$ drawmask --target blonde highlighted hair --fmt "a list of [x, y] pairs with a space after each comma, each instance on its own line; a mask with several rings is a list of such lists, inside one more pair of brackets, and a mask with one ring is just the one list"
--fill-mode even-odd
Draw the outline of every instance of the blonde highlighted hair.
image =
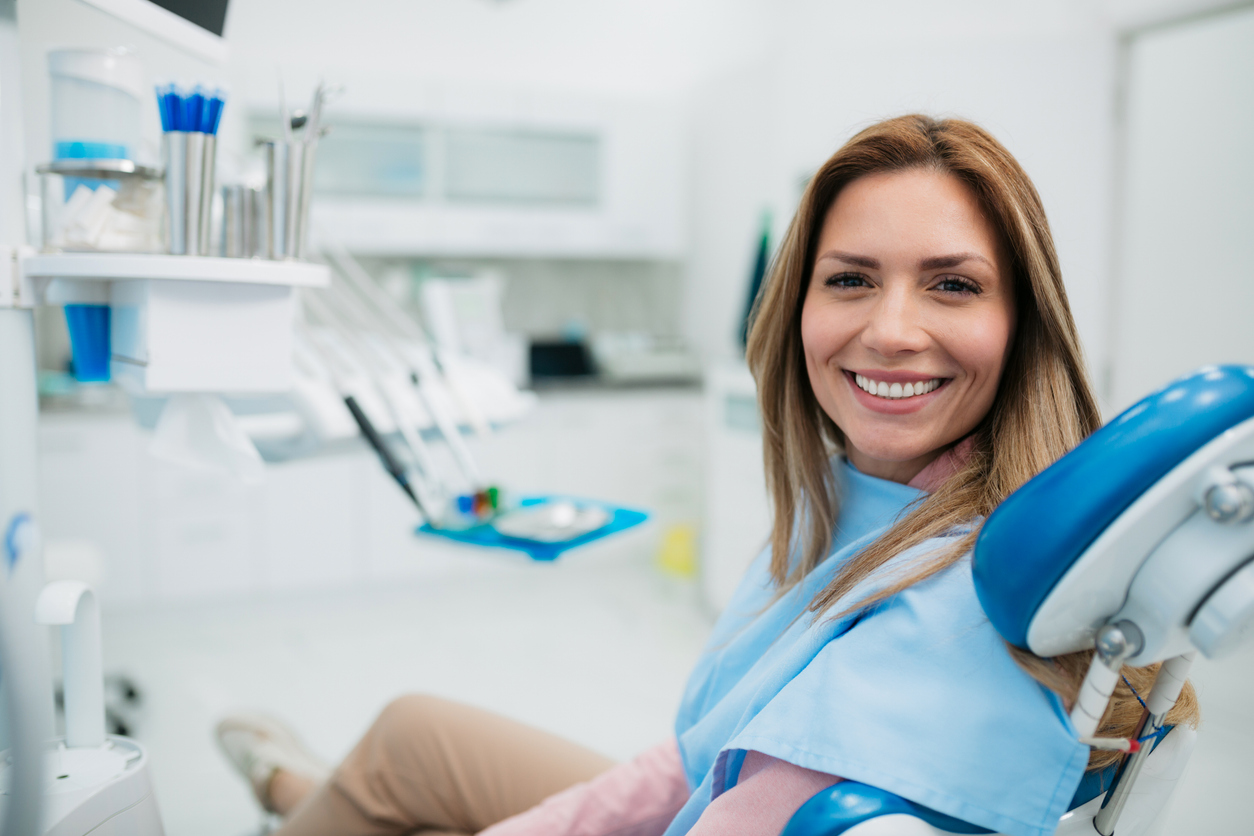
[[[920, 169], [947, 173], [964, 183], [978, 199], [990, 223], [999, 231], [1010, 259], [1017, 322], [1001, 381], [990, 411], [972, 433], [971, 454], [957, 472], [915, 506], [881, 538], [842, 566], [809, 607], [824, 614], [900, 552], [988, 514], [1017, 488], [1076, 445], [1100, 425], [1100, 413], [1084, 368], [1082, 351], [1043, 206], [1033, 184], [1011, 154], [985, 130], [967, 121], [908, 115], [875, 124], [854, 136], [819, 169], [808, 185], [755, 305], [746, 356], [755, 378], [763, 422], [766, 481], [774, 508], [771, 573], [781, 592], [795, 585], [828, 556], [840, 508], [828, 459], [843, 447], [842, 431], [819, 406], [809, 382], [800, 334], [801, 309], [813, 270], [818, 237], [828, 211], [844, 186], [868, 174]], [[859, 610], [873, 605], [957, 562], [974, 545], [975, 532], [908, 569], [853, 606]], [[1047, 661], [1012, 647], [1016, 660], [1034, 677], [1070, 702], [1078, 689], [1088, 654]], [[1128, 691], [1117, 693], [1100, 734], [1119, 735], [1135, 702]], [[1191, 688], [1186, 689], [1172, 721], [1196, 720], [1197, 711]], [[1094, 751], [1090, 769], [1112, 763], [1119, 753]], [[1141, 682], [1145, 676], [1133, 671], [1130, 681]]]

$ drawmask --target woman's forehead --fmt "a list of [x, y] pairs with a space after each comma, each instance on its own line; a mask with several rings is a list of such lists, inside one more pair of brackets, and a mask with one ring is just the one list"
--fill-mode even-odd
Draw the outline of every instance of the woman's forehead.
[[1002, 247], [999, 231], [989, 220], [980, 201], [970, 187], [950, 173], [927, 169], [870, 174], [856, 179], [843, 188], [825, 214], [816, 251], [816, 259], [821, 260], [833, 251], [886, 260], [919, 260], [960, 252], [975, 252], [995, 264], [1000, 259]]

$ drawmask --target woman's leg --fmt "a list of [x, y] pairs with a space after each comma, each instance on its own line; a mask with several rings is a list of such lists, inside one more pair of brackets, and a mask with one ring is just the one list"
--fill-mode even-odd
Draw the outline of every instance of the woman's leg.
[[554, 793], [591, 778], [612, 767], [614, 762], [574, 743], [483, 710], [429, 696], [413, 695], [399, 698], [388, 705], [329, 780], [303, 799], [274, 836], [396, 836], [423, 831], [471, 834], [532, 807]]

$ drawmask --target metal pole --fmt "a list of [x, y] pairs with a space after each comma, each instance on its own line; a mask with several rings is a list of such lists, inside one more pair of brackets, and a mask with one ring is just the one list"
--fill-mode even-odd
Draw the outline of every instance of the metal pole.
[[[1165, 661], [1157, 674], [1147, 702], [1146, 715], [1135, 736], [1139, 738], [1158, 733], [1165, 723], [1167, 713], [1174, 706], [1197, 652], [1193, 651]], [[1126, 804], [1140, 772], [1153, 747], [1148, 744], [1126, 758], [1103, 802], [1094, 822], [1096, 830], [1103, 836], [1113, 836], [1119, 817]]]

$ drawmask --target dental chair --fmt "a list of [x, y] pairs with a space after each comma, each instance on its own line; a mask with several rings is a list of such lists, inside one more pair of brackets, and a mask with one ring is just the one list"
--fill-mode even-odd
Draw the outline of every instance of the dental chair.
[[[1089, 649], [1096, 651], [1070, 718], [1080, 740], [1088, 745], [1135, 751], [1107, 773], [1088, 773], [1056, 834], [1149, 835], [1194, 746], [1193, 729], [1164, 727], [1164, 717], [1177, 700], [1195, 653], [1219, 660], [1254, 633], [1254, 367], [1211, 366], [1183, 377], [1131, 407], [1010, 496], [985, 522], [975, 548], [973, 571], [978, 597], [993, 625], [1009, 643], [1047, 657]], [[944, 815], [874, 787], [846, 781], [821, 792], [800, 808], [780, 836], [931, 836], [993, 832]], [[1142, 730], [1130, 741], [1093, 738], [1124, 664], [1141, 666], [1164, 662], [1147, 698]]]

